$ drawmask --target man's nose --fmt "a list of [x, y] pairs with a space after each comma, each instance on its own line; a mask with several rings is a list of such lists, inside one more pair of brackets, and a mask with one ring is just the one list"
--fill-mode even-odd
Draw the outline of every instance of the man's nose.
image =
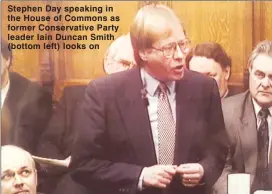
[[176, 49], [174, 53], [174, 59], [181, 59], [185, 57], [185, 56], [181, 49], [178, 45], [176, 45]]
[[19, 175], [15, 175], [15, 177], [13, 178], [15, 178], [14, 182], [14, 186], [17, 188], [19, 188], [23, 187], [23, 183], [22, 179]]
[[269, 87], [271, 84], [271, 83], [270, 79], [266, 76], [267, 77], [263, 78], [262, 82], [262, 86], [265, 88]]

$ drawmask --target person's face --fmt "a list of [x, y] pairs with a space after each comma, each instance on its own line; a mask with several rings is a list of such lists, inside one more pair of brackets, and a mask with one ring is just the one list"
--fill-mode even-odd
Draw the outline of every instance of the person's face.
[[8, 70], [9, 64], [9, 60], [6, 60], [2, 55], [1, 53], [1, 76], [3, 76]]
[[185, 65], [185, 57], [189, 50], [189, 42], [186, 38], [182, 27], [179, 22], [171, 26], [170, 29], [172, 31], [171, 35], [167, 38], [163, 38], [153, 43], [152, 48], [146, 49], [141, 53], [139, 54], [143, 56], [145, 62], [144, 67], [147, 72], [160, 81], [172, 81], [181, 79], [183, 76]]
[[271, 87], [272, 81], [272, 57], [270, 56], [264, 55], [262, 54], [257, 56], [253, 62], [251, 67], [249, 69], [249, 89], [251, 93], [252, 96], [261, 107], [265, 108], [269, 108], [272, 104], [272, 85]]
[[110, 74], [130, 69], [134, 66], [135, 66], [134, 54], [132, 48], [118, 48], [116, 52], [114, 57], [111, 57], [104, 60], [104, 68], [106, 72], [106, 73]]
[[220, 95], [222, 98], [227, 90], [228, 82], [228, 81], [230, 74], [230, 69], [229, 67], [224, 69], [222, 69], [221, 65], [212, 59], [210, 59], [205, 57], [197, 56], [193, 56], [189, 64], [189, 69], [203, 74], [215, 79], [217, 83], [219, 88]]
[[36, 170], [33, 167], [32, 161], [30, 157], [25, 154], [20, 152], [21, 153], [10, 153], [12, 154], [16, 154], [16, 156], [7, 157], [3, 156], [2, 160], [1, 173], [1, 177], [2, 193], [5, 194], [36, 194], [37, 178]]

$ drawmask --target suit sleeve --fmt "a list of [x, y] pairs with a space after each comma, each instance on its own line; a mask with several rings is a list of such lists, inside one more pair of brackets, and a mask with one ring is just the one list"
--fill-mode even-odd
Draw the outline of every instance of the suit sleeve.
[[229, 142], [225, 127], [221, 105], [221, 101], [218, 90], [215, 80], [212, 85], [211, 93], [209, 102], [209, 106], [207, 114], [208, 129], [206, 133], [207, 141], [202, 158], [200, 162], [204, 169], [204, 181], [208, 186], [212, 187], [217, 180], [221, 174], [225, 165], [228, 151], [229, 149]]
[[65, 95], [65, 91], [64, 89], [64, 94], [58, 103], [55, 109], [47, 127], [42, 136], [41, 139], [40, 143], [38, 147], [38, 155], [45, 157], [60, 159], [64, 159], [70, 155], [64, 155], [66, 154], [62, 152], [63, 145], [62, 144], [63, 135], [65, 134], [65, 130], [68, 130], [66, 124], [66, 113], [67, 111]]
[[213, 188], [213, 194], [228, 194], [228, 190], [227, 185], [228, 176], [232, 171], [231, 153], [229, 151], [227, 158], [227, 160], [222, 173], [221, 175], [215, 184]]
[[223, 112], [225, 123], [226, 128], [230, 143], [230, 148], [228, 153], [227, 160], [222, 173], [221, 175], [215, 184], [213, 188], [213, 193], [216, 194], [227, 194], [228, 192], [227, 181], [228, 183], [228, 176], [229, 174], [234, 172], [233, 167], [233, 158], [237, 150], [238, 133], [235, 129], [235, 128], [232, 124], [233, 119], [233, 115], [235, 115], [235, 111], [233, 105], [228, 103], [224, 104], [223, 102]]
[[89, 186], [93, 183], [92, 187], [98, 186], [107, 188], [108, 187], [118, 190], [124, 189], [130, 191], [127, 193], [136, 193], [138, 181], [143, 167], [131, 164], [115, 162], [112, 158], [109, 158], [108, 150], [107, 147], [110, 146], [110, 140], [107, 136], [107, 121], [106, 102], [100, 92], [96, 88], [95, 83], [91, 82], [87, 88], [85, 94], [85, 98], [83, 102], [77, 118], [76, 125], [78, 128], [78, 132], [75, 139], [75, 144], [72, 153], [71, 167], [74, 171], [72, 175], [75, 180]]
[[[36, 85], [30, 85], [28, 89], [29, 90], [25, 92], [24, 101], [19, 113], [20, 117], [20, 123], [19, 127], [24, 129], [18, 129], [18, 131], [23, 132], [18, 134], [18, 139], [23, 140], [19, 144], [27, 150], [31, 152], [32, 154], [36, 154], [37, 148], [41, 135], [46, 127], [51, 116], [52, 110], [52, 96], [46, 91], [41, 87], [35, 84]], [[28, 140], [28, 142], [24, 143], [25, 140]]]

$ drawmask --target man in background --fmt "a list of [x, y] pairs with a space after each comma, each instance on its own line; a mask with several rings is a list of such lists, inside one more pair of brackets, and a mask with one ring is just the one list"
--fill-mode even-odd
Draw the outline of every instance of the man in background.
[[1, 194], [16, 194], [23, 193], [32, 194], [36, 194], [37, 180], [37, 172], [34, 161], [30, 153], [19, 147], [10, 145], [6, 145], [1, 147]]
[[1, 111], [4, 116], [3, 120], [4, 124], [1, 130], [1, 145], [12, 144], [21, 147], [34, 154], [41, 134], [46, 126], [51, 115], [52, 99], [51, 95], [43, 89], [40, 85], [29, 80], [17, 73], [9, 71], [12, 64], [12, 52], [9, 50], [7, 42], [1, 39]]
[[[84, 97], [85, 85], [75, 85], [73, 86], [68, 86], [64, 88], [62, 97], [60, 99], [57, 103], [53, 111], [53, 113], [47, 127], [41, 137], [37, 150], [37, 155], [43, 157], [63, 160], [67, 163], [67, 167], [70, 162], [70, 157], [74, 142], [76, 134], [77, 128], [74, 127], [75, 123], [74, 122], [77, 116], [78, 107]], [[61, 183], [59, 182], [66, 182], [62, 184], [64, 184], [67, 191], [61, 191], [63, 193], [68, 193], [67, 190], [71, 192], [69, 193], [78, 192], [71, 189], [74, 183], [70, 181], [70, 177], [65, 175], [70, 171], [62, 167], [54, 166], [48, 166], [41, 166], [39, 180], [39, 190], [46, 193], [53, 193], [53, 191], [58, 194], [60, 194], [60, 192], [56, 187]], [[62, 188], [62, 185], [58, 186]]]
[[155, 194], [163, 193], [174, 194], [178, 193], [197, 194], [204, 193], [205, 189], [212, 186], [220, 175], [223, 169], [228, 149], [218, 88], [214, 80], [200, 74], [185, 69], [185, 57], [190, 49], [190, 42], [184, 33], [184, 29], [175, 13], [169, 8], [163, 5], [147, 5], [139, 10], [131, 27], [130, 35], [137, 67], [94, 80], [87, 86], [84, 99], [79, 111], [77, 125], [78, 133], [76, 137], [71, 161], [72, 175], [74, 179], [88, 188], [90, 192], [103, 194], [132, 193], [150, 193]]
[[130, 35], [128, 32], [128, 34], [119, 37], [111, 43], [104, 56], [104, 69], [107, 74], [111, 74], [117, 72], [127, 70], [135, 66], [135, 63], [133, 49], [131, 43]]
[[253, 51], [248, 62], [249, 80], [249, 90], [241, 94], [230, 97], [224, 100], [222, 105], [226, 127], [231, 143], [230, 151], [227, 163], [221, 176], [215, 185], [214, 192], [220, 194], [227, 194], [227, 176], [231, 173], [246, 173], [250, 174], [251, 182], [251, 194], [257, 190], [272, 190], [271, 170], [272, 156], [271, 152], [272, 126], [272, 119], [271, 115], [272, 111], [272, 41], [264, 41], [259, 43]]
[[187, 66], [190, 70], [196, 71], [215, 79], [218, 85], [221, 99], [235, 94], [234, 90], [229, 88], [228, 83], [231, 73], [231, 59], [227, 54], [221, 45], [217, 43], [202, 43], [197, 45], [196, 46], [196, 47], [192, 49], [190, 53], [188, 55], [186, 60]]

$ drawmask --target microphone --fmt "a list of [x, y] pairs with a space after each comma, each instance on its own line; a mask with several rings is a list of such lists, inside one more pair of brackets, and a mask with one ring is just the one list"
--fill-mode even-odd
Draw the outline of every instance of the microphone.
[[147, 96], [146, 81], [145, 71], [144, 70], [143, 81], [143, 87], [140, 92], [141, 93], [141, 97], [144, 101], [144, 103], [146, 107], [149, 106], [149, 102]]
[[147, 91], [145, 85], [144, 86], [141, 90], [140, 93], [141, 91], [141, 97], [144, 101], [145, 106], [149, 106], [149, 102], [147, 96]]

